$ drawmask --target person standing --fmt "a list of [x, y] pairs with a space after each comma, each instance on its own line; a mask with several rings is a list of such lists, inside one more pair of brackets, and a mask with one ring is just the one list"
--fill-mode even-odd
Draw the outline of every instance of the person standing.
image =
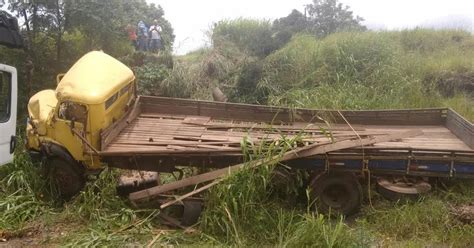
[[162, 46], [162, 40], [161, 35], [162, 29], [160, 25], [158, 24], [158, 20], [154, 19], [153, 24], [150, 28], [149, 30], [150, 40], [150, 50], [154, 52], [158, 51], [156, 50], [161, 50]]
[[129, 40], [135, 49], [136, 50], [138, 50], [138, 43], [137, 39], [138, 39], [136, 31], [136, 28], [129, 24], [128, 23], [126, 30], [127, 31]]
[[147, 51], [148, 49], [148, 35], [147, 28], [144, 22], [143, 21], [139, 21], [138, 26], [138, 47], [140, 51]]

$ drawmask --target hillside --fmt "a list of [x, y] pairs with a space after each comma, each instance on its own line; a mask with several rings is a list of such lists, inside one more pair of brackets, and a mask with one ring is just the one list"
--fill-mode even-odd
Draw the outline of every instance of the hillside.
[[[296, 35], [286, 44], [265, 56], [257, 56], [246, 44], [265, 44], [265, 42], [246, 41], [241, 44], [214, 36], [215, 42], [212, 48], [203, 49], [175, 58], [173, 69], [167, 70], [165, 76], [157, 75], [155, 92], [146, 92], [158, 95], [211, 99], [212, 88], [218, 87], [234, 102], [241, 102], [302, 107], [338, 109], [386, 109], [436, 107], [444, 106], [454, 108], [470, 119], [474, 120], [474, 111], [471, 107], [474, 91], [474, 36], [464, 31], [416, 29], [401, 31], [357, 32], [336, 33], [321, 39], [305, 34]], [[242, 27], [239, 19], [234, 25]], [[182, 89], [177, 92], [173, 87]], [[265, 25], [256, 21], [256, 25]]]

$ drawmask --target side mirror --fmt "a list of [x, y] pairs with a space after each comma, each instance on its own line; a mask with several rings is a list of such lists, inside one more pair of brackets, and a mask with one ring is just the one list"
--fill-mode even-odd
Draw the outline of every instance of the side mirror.
[[60, 73], [62, 74], [58, 74], [56, 78], [57, 82], [57, 86], [59, 84], [62, 79], [65, 75], [65, 73]]

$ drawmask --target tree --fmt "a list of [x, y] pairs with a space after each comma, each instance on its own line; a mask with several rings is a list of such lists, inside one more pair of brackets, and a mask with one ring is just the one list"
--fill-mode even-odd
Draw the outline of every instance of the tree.
[[7, 5], [8, 10], [17, 16], [24, 27], [22, 31], [25, 37], [24, 60], [24, 65], [26, 88], [25, 90], [27, 95], [31, 95], [33, 91], [42, 87], [32, 82], [53, 82], [53, 75], [57, 73], [61, 70], [63, 64], [61, 59], [62, 47], [62, 37], [64, 33], [64, 0], [31, 0], [29, 1], [9, 1]]
[[[171, 48], [174, 38], [173, 30], [170, 23], [163, 18], [164, 12], [160, 5], [147, 4], [145, 0], [47, 0], [9, 1], [0, 0], [0, 7], [6, 8], [20, 20], [22, 34], [25, 38], [25, 48], [22, 52], [11, 55], [4, 53], [2, 55], [14, 56], [23, 58], [13, 60], [15, 66], [23, 73], [20, 88], [27, 96], [40, 89], [54, 87], [56, 74], [65, 72], [80, 56], [91, 50], [102, 50], [116, 57], [120, 57], [131, 51], [132, 47], [128, 40], [125, 28], [128, 24], [136, 25], [139, 19], [150, 23], [155, 19], [161, 20], [164, 41], [166, 47]], [[0, 58], [7, 61], [11, 58]]]
[[291, 13], [288, 16], [280, 18], [274, 21], [273, 26], [275, 30], [280, 31], [287, 31], [293, 34], [296, 33], [304, 31], [307, 27], [308, 23], [307, 18], [299, 11], [295, 9], [293, 9]]
[[89, 43], [89, 49], [100, 49], [113, 55], [120, 56], [124, 55], [121, 50], [124, 46], [120, 46], [119, 41], [127, 42], [125, 28], [128, 25], [135, 25], [141, 20], [150, 25], [154, 19], [159, 20], [163, 30], [162, 34], [166, 48], [171, 48], [174, 40], [173, 30], [170, 23], [163, 17], [164, 12], [161, 6], [153, 4], [148, 5], [145, 0], [85, 0], [81, 1], [71, 0], [66, 0], [66, 9], [65, 13], [67, 22], [66, 29], [71, 30], [78, 29], [86, 36]]
[[340, 31], [355, 30], [361, 31], [366, 30], [365, 26], [360, 23], [365, 20], [358, 16], [354, 16], [352, 11], [349, 10], [349, 6], [346, 6], [336, 0], [313, 0], [313, 3], [306, 6], [306, 10], [309, 15], [309, 31], [310, 31], [320, 37], [326, 36], [332, 33]]
[[273, 22], [273, 26], [274, 36], [273, 34], [277, 49], [288, 43], [294, 34], [306, 31], [308, 26], [308, 22], [306, 17], [298, 10], [294, 9], [288, 16], [277, 19]]

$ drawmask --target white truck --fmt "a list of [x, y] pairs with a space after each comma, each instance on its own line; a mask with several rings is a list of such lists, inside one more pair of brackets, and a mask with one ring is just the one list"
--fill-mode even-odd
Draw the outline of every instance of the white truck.
[[[18, 91], [17, 76], [17, 71], [14, 67], [2, 64], [2, 54], [0, 54], [0, 166], [13, 161], [13, 154], [16, 144], [16, 137], [15, 133], [16, 129], [17, 111], [17, 95]], [[5, 11], [0, 11], [0, 44], [9, 48], [23, 48], [23, 41], [20, 34], [17, 20]]]

